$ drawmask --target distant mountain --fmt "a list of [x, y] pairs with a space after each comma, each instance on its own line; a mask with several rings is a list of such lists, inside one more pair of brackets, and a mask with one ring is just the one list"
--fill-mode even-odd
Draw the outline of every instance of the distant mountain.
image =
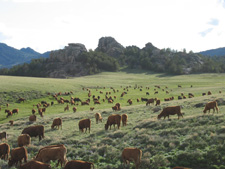
[[49, 53], [51, 52], [47, 52], [43, 54], [41, 54], [28, 47], [29, 48], [23, 48], [19, 50], [9, 46], [3, 43], [0, 43], [0, 68], [9, 68], [16, 65], [24, 63], [28, 63], [33, 59], [39, 58], [42, 57], [46, 58], [49, 57]]
[[200, 52], [199, 53], [206, 56], [225, 56], [225, 47], [221, 48], [220, 48], [208, 50]]

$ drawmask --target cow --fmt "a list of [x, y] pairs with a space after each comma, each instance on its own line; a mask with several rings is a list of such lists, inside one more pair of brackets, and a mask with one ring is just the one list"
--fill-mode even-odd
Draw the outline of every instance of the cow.
[[64, 111], [68, 111], [67, 110], [69, 111], [69, 105], [67, 105], [64, 109]]
[[102, 117], [100, 113], [96, 113], [95, 115], [96, 123], [97, 125], [99, 120], [100, 121], [102, 122]]
[[32, 122], [36, 121], [36, 115], [33, 115], [29, 116], [29, 121]]
[[169, 120], [169, 115], [173, 115], [177, 114], [178, 116], [178, 120], [180, 115], [181, 116], [183, 117], [183, 115], [181, 113], [181, 107], [179, 106], [172, 106], [164, 108], [160, 114], [158, 115], [158, 119], [159, 119], [163, 116], [165, 120], [166, 116], [167, 116]]
[[164, 101], [170, 101], [170, 98], [165, 98]]
[[79, 160], [72, 160], [68, 162], [67, 162], [64, 169], [92, 169], [92, 168], [94, 169], [94, 165], [93, 163]]
[[128, 115], [126, 114], [122, 114], [122, 122], [123, 126], [126, 126], [127, 125]]
[[206, 93], [202, 93], [202, 96], [206, 95]]
[[90, 104], [86, 101], [82, 102], [81, 101], [81, 105], [88, 105]]
[[73, 107], [73, 111], [74, 113], [78, 110], [77, 109], [76, 107]]
[[182, 96], [178, 96], [178, 100], [181, 100], [182, 98]]
[[15, 121], [11, 120], [9, 122], [11, 127], [12, 125], [13, 127], [14, 122]]
[[208, 95], [212, 95], [211, 91], [208, 91], [207, 95], [208, 93]]
[[39, 108], [38, 111], [40, 116], [43, 117], [43, 115], [42, 108]]
[[0, 144], [0, 159], [8, 160], [9, 155], [10, 151], [10, 147], [9, 144], [5, 143], [1, 143], [3, 144]]
[[46, 112], [46, 108], [42, 108], [42, 112], [45, 113]]
[[19, 109], [13, 109], [12, 112], [13, 114], [17, 113], [18, 115]]
[[148, 99], [146, 98], [141, 98], [142, 103], [144, 101], [148, 101]]
[[126, 102], [130, 104], [128, 105], [132, 105], [132, 100], [130, 99]]
[[160, 105], [160, 100], [158, 99], [157, 98], [155, 106]]
[[34, 137], [39, 136], [39, 141], [44, 138], [44, 126], [42, 125], [35, 125], [37, 126], [32, 126], [24, 128], [22, 132], [22, 134], [27, 134], [31, 137]]
[[35, 114], [36, 110], [34, 109], [32, 109], [32, 114]]
[[60, 125], [62, 130], [62, 119], [60, 118], [55, 118], [53, 121], [53, 122], [51, 126], [52, 130], [55, 126], [58, 127], [59, 130]]
[[78, 126], [79, 126], [79, 130], [82, 132], [84, 132], [84, 127], [86, 129], [85, 132], [86, 134], [87, 130], [88, 127], [89, 131], [90, 134], [90, 131], [91, 123], [90, 119], [82, 119], [81, 121], [80, 119]]
[[27, 163], [27, 159], [28, 157], [26, 148], [22, 147], [17, 147], [19, 148], [16, 148], [12, 150], [11, 151], [10, 153], [11, 157], [9, 158], [8, 165], [10, 167], [15, 164], [16, 164], [17, 167], [18, 162], [19, 162], [21, 166], [23, 158], [25, 163], [26, 161]]
[[118, 107], [118, 110], [121, 110], [121, 104], [119, 103], [117, 103], [114, 105]]
[[142, 153], [142, 151], [140, 149], [136, 148], [124, 148], [124, 150], [122, 152], [122, 159], [124, 163], [124, 165], [126, 164], [130, 164], [128, 163], [132, 161], [135, 163], [136, 169], [138, 169], [141, 163]]
[[205, 107], [203, 111], [205, 114], [209, 109], [209, 113], [210, 113], [210, 109], [213, 109], [213, 114], [215, 111], [215, 107], [218, 114], [219, 108], [217, 106], [217, 102], [216, 101], [212, 101], [207, 103], [206, 103]]
[[27, 99], [21, 98], [19, 98], [18, 100], [19, 102], [23, 102]]
[[140, 101], [137, 97], [137, 102], [141, 102]]
[[105, 125], [105, 130], [108, 130], [109, 125], [111, 130], [111, 125], [113, 125], [115, 130], [115, 124], [117, 124], [118, 130], [120, 127], [121, 119], [121, 115], [117, 114], [113, 114], [109, 116], [107, 121]]
[[112, 109], [114, 111], [118, 111], [119, 110], [118, 106], [113, 106]]
[[0, 135], [0, 140], [5, 139], [6, 140], [7, 139], [7, 135], [6, 132], [1, 132]]
[[7, 111], [7, 116], [5, 117], [9, 118], [7, 117], [12, 116], [12, 112], [10, 110], [8, 113]]
[[100, 102], [98, 100], [93, 103], [95, 104], [100, 104]]
[[61, 163], [61, 168], [63, 164], [65, 165], [67, 161], [66, 155], [67, 151], [66, 147], [62, 144], [59, 145], [52, 145], [44, 147], [40, 149], [39, 149], [38, 153], [34, 159], [35, 160], [46, 163], [50, 162], [51, 160], [55, 161], [53, 160], [58, 160], [57, 167], [58, 167], [60, 161]]
[[51, 169], [51, 166], [48, 164], [46, 164], [42, 162], [34, 160], [32, 160], [26, 163], [21, 165], [19, 169]]
[[154, 106], [154, 103], [155, 99], [151, 98], [152, 99], [148, 99], [146, 103], [146, 106], [151, 104], [152, 102]]
[[27, 134], [20, 134], [22, 135], [18, 136], [17, 143], [18, 143], [18, 147], [26, 146], [30, 144], [31, 142], [31, 137]]
[[90, 107], [90, 109], [92, 112], [95, 108], [94, 107]]
[[149, 95], [149, 92], [146, 92], [146, 95]]

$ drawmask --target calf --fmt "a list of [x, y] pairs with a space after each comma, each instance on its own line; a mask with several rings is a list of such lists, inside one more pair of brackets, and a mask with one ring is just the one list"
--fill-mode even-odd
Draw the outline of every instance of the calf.
[[217, 106], [217, 102], [215, 101], [211, 101], [213, 102], [208, 102], [205, 106], [205, 107], [203, 111], [205, 114], [208, 110], [210, 114], [210, 109], [213, 109], [213, 114], [215, 111], [215, 107], [218, 114], [219, 108]]
[[128, 118], [127, 114], [122, 114], [122, 123], [124, 127], [125, 125], [126, 127]]
[[25, 163], [26, 161], [27, 163], [27, 159], [28, 157], [26, 148], [22, 147], [17, 147], [19, 148], [12, 149], [10, 154], [11, 156], [9, 160], [8, 165], [10, 167], [15, 164], [16, 164], [17, 167], [17, 164], [19, 161], [21, 166], [23, 158]]
[[55, 126], [58, 127], [59, 130], [60, 125], [62, 130], [62, 119], [60, 118], [55, 118], [53, 121], [53, 122], [51, 126], [52, 130]]
[[0, 159], [8, 160], [9, 155], [10, 151], [10, 147], [7, 143], [4, 143], [0, 144]]

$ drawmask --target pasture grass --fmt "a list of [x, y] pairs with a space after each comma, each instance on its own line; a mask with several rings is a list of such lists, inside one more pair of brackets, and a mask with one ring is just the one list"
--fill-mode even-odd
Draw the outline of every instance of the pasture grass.
[[[32, 144], [27, 147], [29, 160], [33, 158], [41, 147], [48, 145], [59, 144], [64, 144], [67, 148], [67, 156], [68, 160], [76, 159], [93, 162], [95, 163], [95, 168], [102, 169], [120, 169], [124, 168], [121, 159], [121, 154], [124, 147], [135, 147], [140, 148], [143, 152], [142, 162], [139, 169], [154, 168], [171, 168], [175, 166], [182, 166], [199, 169], [207, 168], [211, 169], [216, 168], [222, 168], [225, 166], [224, 161], [225, 118], [224, 114], [225, 106], [224, 82], [225, 82], [224, 74], [203, 74], [197, 75], [165, 76], [161, 74], [135, 73], [124, 72], [110, 73], [107, 72], [96, 75], [70, 79], [58, 79], [17, 77], [0, 76], [1, 83], [0, 90], [2, 109], [0, 119], [0, 131], [6, 131], [8, 136], [7, 140], [0, 141], [10, 143], [11, 149], [17, 147], [17, 138], [25, 127], [37, 124], [41, 124], [45, 126], [45, 138], [39, 142], [37, 138], [32, 138]], [[117, 96], [113, 105], [119, 101], [122, 106], [122, 110], [118, 112], [114, 112], [111, 108], [112, 104], [101, 102], [100, 106], [92, 103], [88, 106], [77, 105], [78, 111], [74, 114], [71, 105], [69, 111], [64, 112], [65, 105], [58, 104], [49, 93], [67, 92], [72, 90], [73, 94], [66, 96], [61, 96], [68, 100], [71, 96], [81, 98], [81, 100], [87, 100], [88, 90], [82, 90], [83, 87], [91, 90], [92, 95], [99, 96], [103, 99], [106, 91], [111, 91], [113, 96]], [[122, 114], [125, 113], [128, 115], [128, 125], [117, 130], [112, 127], [112, 130], [107, 131], [103, 130], [108, 116], [114, 113]], [[34, 105], [43, 100], [48, 102], [55, 101], [54, 105], [47, 108], [43, 118], [37, 115], [37, 121], [33, 123], [28, 122], [28, 118]], [[181, 105], [184, 118], [178, 120], [176, 116], [171, 116], [170, 120], [166, 119], [157, 120], [157, 116], [165, 106]], [[206, 102], [217, 99], [220, 110], [218, 114], [203, 114], [203, 109]], [[84, 118], [91, 118], [91, 133], [80, 133], [78, 129], [78, 121]], [[136, 99], [141, 97], [152, 98], [158, 97], [162, 102], [160, 106], [145, 106], [144, 102], [137, 102]], [[10, 109], [19, 108], [19, 114], [6, 118], [4, 112], [5, 104], [9, 99]], [[63, 121], [63, 130], [51, 129], [52, 120], [57, 117], [61, 117]], [[181, 100], [177, 100], [177, 96], [181, 93], [187, 94], [192, 92], [196, 97]], [[103, 123], [96, 124], [94, 114], [97, 112], [101, 113], [103, 117]], [[17, 103], [16, 101], [21, 94], [24, 94], [24, 98], [29, 98], [23, 103]], [[174, 101], [164, 102], [163, 99], [172, 96], [176, 97]], [[154, 95], [155, 89], [154, 85], [160, 85], [159, 94]], [[7, 168], [7, 162], [0, 160], [0, 167]], [[201, 96], [203, 92], [207, 92], [210, 90], [213, 94], [210, 96]], [[167, 94], [163, 90], [166, 85], [171, 93]], [[9, 126], [8, 121], [14, 119], [14, 126]], [[134, 104], [130, 105], [126, 101], [131, 98]], [[127, 91], [127, 94], [121, 98], [120, 96], [123, 91]], [[56, 162], [51, 162], [51, 167], [56, 168]], [[114, 94], [110, 87], [120, 91]], [[142, 86], [142, 90], [133, 88], [136, 86]], [[94, 111], [89, 110], [90, 107], [95, 107]], [[16, 97], [12, 92], [19, 94]], [[130, 168], [134, 168], [132, 162]], [[101, 96], [100, 90], [104, 92]], [[182, 88], [177, 87], [178, 83]], [[149, 91], [145, 87], [150, 87]], [[221, 95], [218, 91], [222, 91]], [[146, 95], [148, 91], [150, 95]]]

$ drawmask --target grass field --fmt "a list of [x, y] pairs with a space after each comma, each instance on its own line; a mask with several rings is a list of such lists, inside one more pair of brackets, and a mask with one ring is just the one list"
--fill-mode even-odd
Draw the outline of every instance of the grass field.
[[[0, 101], [2, 109], [0, 113], [0, 131], [6, 131], [8, 135], [8, 140], [1, 140], [10, 144], [11, 148], [17, 147], [17, 138], [25, 127], [36, 124], [43, 124], [45, 127], [45, 138], [39, 142], [37, 138], [32, 138], [32, 144], [27, 147], [29, 155], [29, 159], [33, 158], [41, 147], [48, 145], [63, 143], [67, 148], [67, 160], [78, 159], [95, 163], [95, 168], [102, 169], [122, 169], [121, 154], [124, 147], [135, 147], [140, 148], [143, 152], [142, 162], [140, 167], [141, 169], [152, 168], [171, 168], [175, 166], [184, 166], [197, 169], [210, 168], [225, 168], [225, 153], [224, 149], [225, 127], [224, 104], [225, 106], [225, 74], [206, 74], [174, 76], [166, 76], [161, 74], [122, 72], [112, 73], [106, 72], [97, 75], [66, 79], [35, 78], [0, 76]], [[103, 129], [109, 115], [114, 113], [111, 107], [117, 102], [121, 103], [122, 110], [116, 113], [121, 114], [126, 113], [128, 116], [128, 125], [118, 130], [113, 129], [108, 131]], [[76, 105], [77, 112], [73, 113], [71, 104], [69, 111], [63, 112], [66, 105], [58, 104], [56, 100], [51, 95], [59, 92], [63, 93], [72, 91], [74, 94], [58, 96], [69, 100], [71, 96], [78, 97], [83, 101], [89, 98], [87, 88], [92, 92], [91, 101], [89, 106]], [[157, 120], [157, 116], [165, 106], [181, 105], [184, 118], [179, 120], [174, 116], [169, 120]], [[37, 121], [32, 124], [28, 123], [28, 118], [31, 114], [31, 108], [42, 101], [54, 102], [53, 106], [48, 107], [43, 119], [37, 114]], [[217, 100], [220, 109], [219, 114], [207, 114], [203, 115], [204, 104], [213, 100]], [[92, 125], [90, 134], [83, 134], [78, 132], [78, 121], [84, 118], [90, 118]], [[138, 102], [135, 100], [142, 98], [157, 98], [161, 100], [161, 105], [157, 106], [151, 105], [146, 107], [145, 102]], [[51, 129], [52, 120], [57, 117], [61, 117], [63, 121], [63, 130]], [[4, 112], [6, 108], [6, 103], [9, 103], [9, 109], [19, 108], [19, 114], [8, 118]], [[111, 96], [116, 96], [113, 104], [102, 101], [106, 92], [111, 92]], [[103, 123], [96, 124], [94, 116], [97, 112], [101, 113], [103, 117]], [[179, 100], [177, 98], [182, 92], [186, 97], [189, 93], [193, 93], [195, 97]], [[92, 98], [93, 95], [100, 96], [101, 105], [94, 105]], [[8, 169], [6, 161], [0, 160], [0, 166]], [[28, 99], [23, 103], [17, 103], [19, 96]], [[164, 103], [164, 98], [168, 98], [173, 96], [175, 100]], [[207, 93], [209, 90], [213, 94], [209, 96], [202, 96], [202, 93]], [[8, 120], [14, 120], [14, 126], [9, 126]], [[131, 98], [134, 104], [130, 105], [126, 101]], [[123, 97], [119, 97], [123, 91], [128, 92]], [[51, 162], [52, 168], [57, 168], [55, 162]], [[90, 111], [90, 107], [95, 107], [94, 111]], [[115, 94], [110, 87], [115, 88]], [[160, 89], [153, 87], [159, 85]], [[130, 168], [134, 167], [132, 162]], [[183, 88], [178, 88], [179, 84]], [[104, 94], [99, 94], [101, 90]], [[157, 90], [159, 94], [154, 94]], [[147, 91], [151, 95], [146, 95]]]

